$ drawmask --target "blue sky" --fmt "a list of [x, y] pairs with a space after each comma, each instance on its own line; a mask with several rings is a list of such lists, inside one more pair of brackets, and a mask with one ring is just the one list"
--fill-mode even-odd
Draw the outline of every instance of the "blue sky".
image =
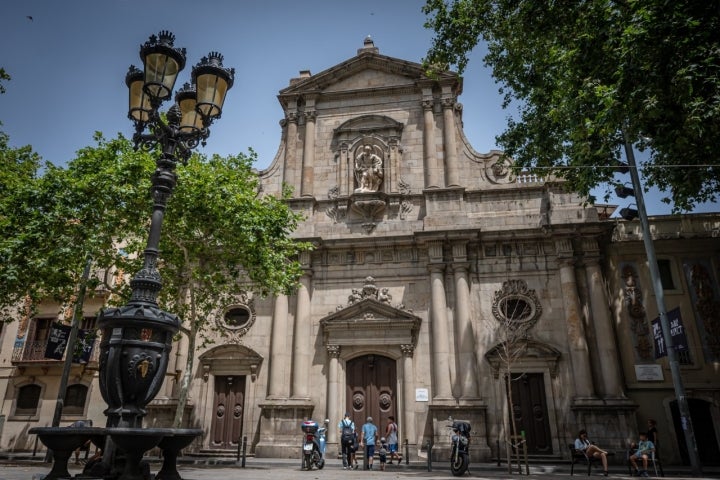
[[[419, 63], [431, 44], [432, 32], [423, 27], [422, 0], [302, 0], [202, 0], [3, 0], [0, 21], [1, 66], [13, 77], [6, 85], [7, 93], [0, 96], [0, 120], [14, 147], [29, 144], [45, 159], [61, 165], [74, 157], [74, 152], [92, 143], [93, 132], [100, 131], [110, 138], [118, 132], [132, 136], [132, 124], [126, 117], [128, 92], [123, 80], [130, 64], [141, 66], [138, 46], [160, 30], [171, 30], [176, 36], [176, 47], [187, 47], [187, 64], [177, 83], [189, 81], [191, 67], [210, 51], [222, 52], [225, 66], [236, 68], [235, 86], [229, 92], [222, 118], [214, 124], [204, 153], [235, 154], [252, 147], [259, 155], [258, 169], [268, 166], [279, 147], [282, 110], [275, 96], [301, 69], [317, 73], [355, 55], [367, 35], [371, 35], [380, 53]], [[474, 148], [481, 153], [497, 148], [494, 137], [503, 130], [508, 112], [501, 109], [501, 97], [489, 71], [482, 66], [481, 52], [475, 52], [464, 75], [463, 114], [465, 132]], [[669, 207], [659, 204], [656, 193], [647, 197], [649, 214], [669, 213]], [[713, 204], [696, 211], [718, 211]], [[628, 201], [616, 201], [623, 207]]]

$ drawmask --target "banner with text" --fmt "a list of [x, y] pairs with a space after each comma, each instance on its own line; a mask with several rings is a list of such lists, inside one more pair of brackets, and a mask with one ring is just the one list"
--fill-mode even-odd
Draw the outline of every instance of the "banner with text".
[[[688, 351], [688, 343], [681, 317], [680, 308], [678, 307], [667, 312], [667, 316], [670, 327], [670, 333], [674, 346], [677, 351]], [[667, 352], [665, 340], [663, 334], [659, 316], [652, 321], [652, 330], [654, 339], [655, 351], [655, 358], [658, 359], [667, 356]]]
[[53, 323], [49, 333], [44, 356], [49, 359], [62, 360], [63, 356], [68, 340], [71, 329], [70, 325], [65, 325], [58, 323]]

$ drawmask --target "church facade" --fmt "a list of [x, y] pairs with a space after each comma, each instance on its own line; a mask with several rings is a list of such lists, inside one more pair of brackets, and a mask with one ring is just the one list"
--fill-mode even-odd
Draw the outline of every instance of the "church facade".
[[[278, 96], [284, 115], [280, 147], [272, 164], [260, 174], [262, 195], [278, 195], [286, 184], [293, 189], [292, 207], [306, 217], [294, 236], [313, 243], [314, 249], [300, 256], [304, 271], [296, 294], [263, 299], [239, 290], [233, 304], [218, 306], [215, 321], [223, 334], [196, 352], [187, 422], [206, 431], [194, 450], [231, 451], [246, 436], [250, 453], [266, 457], [300, 457], [300, 424], [304, 419], [329, 420], [330, 453], [339, 441], [338, 422], [347, 411], [359, 427], [370, 416], [383, 432], [391, 415], [412, 459], [424, 456], [430, 440], [435, 458], [445, 458], [449, 449], [449, 418], [468, 420], [472, 425], [472, 458], [490, 460], [511, 433], [510, 416], [524, 433], [530, 455], [563, 458], [580, 428], [586, 428], [596, 442], [618, 450], [634, 439], [646, 418], [656, 418], [666, 441], [662, 448], [668, 459], [680, 448], [667, 359], [658, 357], [652, 319], [657, 315], [637, 223], [609, 220], [601, 208], [589, 206], [559, 183], [533, 175], [514, 174], [501, 152], [477, 153], [467, 140], [462, 129], [461, 78], [449, 71], [428, 78], [420, 64], [384, 56], [368, 37], [355, 56], [320, 73], [301, 72]], [[720, 362], [719, 215], [655, 218], [658, 247], [674, 285], [667, 302], [682, 310], [688, 352], [683, 371], [696, 410], [712, 420], [720, 419]], [[14, 450], [32, 448], [26, 430], [51, 420], [61, 365], [28, 354], [31, 344], [40, 349], [47, 338], [37, 334], [58, 312], [49, 306], [36, 317], [5, 327], [2, 337], [0, 391], [5, 391], [0, 448]], [[94, 418], [96, 426], [105, 420], [92, 357], [87, 365], [73, 367], [71, 382], [83, 402], [62, 419]], [[177, 401], [179, 378], [188, 355], [185, 339], [175, 345], [165, 386], [149, 409], [148, 424], [167, 426]], [[102, 292], [85, 305], [90, 317], [102, 303]], [[720, 435], [711, 422], [705, 429], [717, 446]]]

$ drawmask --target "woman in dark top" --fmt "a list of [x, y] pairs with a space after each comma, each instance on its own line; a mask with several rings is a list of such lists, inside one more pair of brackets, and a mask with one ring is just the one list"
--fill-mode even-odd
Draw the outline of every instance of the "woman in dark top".
[[658, 432], [656, 426], [657, 422], [653, 419], [648, 419], [647, 421], [648, 427], [647, 436], [649, 441], [653, 442], [654, 445], [657, 445], [657, 438]]

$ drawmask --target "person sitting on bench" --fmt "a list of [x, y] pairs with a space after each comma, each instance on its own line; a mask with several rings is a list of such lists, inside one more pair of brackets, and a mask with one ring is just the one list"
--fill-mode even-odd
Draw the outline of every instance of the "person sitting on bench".
[[599, 458], [603, 464], [604, 476], [608, 476], [608, 469], [607, 456], [608, 452], [599, 448], [598, 446], [588, 440], [587, 431], [583, 429], [578, 432], [578, 437], [575, 441], [575, 450], [585, 453], [588, 459], [595, 458]]

